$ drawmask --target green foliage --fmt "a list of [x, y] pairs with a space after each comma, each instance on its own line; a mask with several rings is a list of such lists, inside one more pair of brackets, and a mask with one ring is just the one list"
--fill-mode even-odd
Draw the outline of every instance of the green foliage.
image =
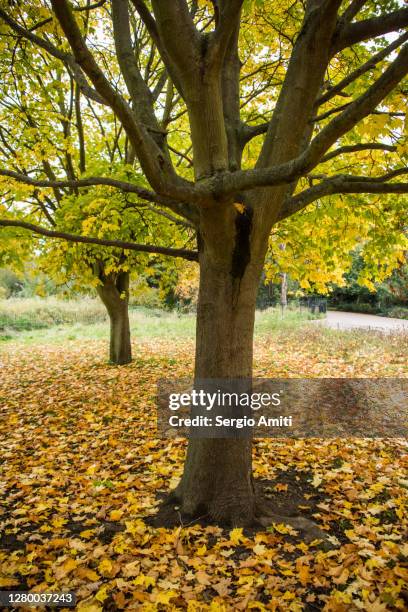
[[132, 307], [144, 307], [150, 309], [163, 308], [163, 299], [159, 288], [150, 286], [145, 276], [139, 275], [131, 282], [130, 289], [130, 294], [129, 305]]
[[[129, 154], [128, 143], [111, 110], [88, 102], [81, 95], [78, 109], [75, 105], [73, 83], [58, 59], [48, 57], [44, 60], [43, 52], [23, 39], [15, 46], [6, 36], [2, 41], [2, 52], [0, 60], [3, 87], [0, 93], [0, 121], [7, 129], [8, 142], [15, 151], [12, 161], [0, 146], [0, 165], [8, 168], [11, 161], [18, 172], [23, 168], [33, 176], [72, 178], [85, 178], [89, 176], [107, 176], [147, 187], [146, 182], [136, 163], [125, 161]], [[0, 191], [12, 194], [6, 206], [0, 205], [0, 217], [20, 219], [52, 229], [87, 236], [161, 245], [184, 246], [190, 237], [182, 230], [175, 232], [175, 224], [154, 211], [154, 207], [108, 186], [98, 186], [80, 190], [70, 189], [35, 188], [4, 177], [0, 177]], [[51, 277], [59, 286], [69, 282], [70, 289], [81, 291], [86, 287], [93, 287], [100, 282], [100, 276], [122, 271], [130, 271], [134, 274], [142, 274], [150, 259], [146, 254], [118, 249], [43, 239], [19, 228], [1, 228], [0, 266], [16, 267], [34, 253], [39, 263], [39, 270]], [[52, 38], [57, 46], [61, 45], [61, 30], [53, 18], [50, 23], [40, 28], [39, 34]], [[26, 18], [37, 21], [40, 15], [50, 14], [48, 8], [40, 2], [35, 7], [25, 7]], [[101, 26], [101, 22], [92, 18], [88, 24], [88, 34], [93, 35]], [[80, 148], [82, 135], [82, 146], [85, 153], [85, 168], [82, 167]], [[14, 60], [16, 69], [11, 74], [9, 67]], [[79, 118], [83, 127], [83, 135], [79, 131]]]
[[[346, 282], [344, 278], [352, 263], [352, 251], [361, 244], [364, 264], [360, 272], [359, 282], [371, 290], [401, 265], [408, 243], [404, 230], [408, 223], [408, 196], [333, 195], [311, 204], [308, 208], [274, 227], [265, 268], [268, 280], [276, 281], [280, 272], [286, 272], [307, 292], [328, 293], [332, 284], [342, 285]], [[242, 90], [242, 113], [247, 123], [256, 124], [270, 119], [271, 99], [276, 100], [287, 69], [288, 61], [303, 16], [304, 4], [300, 1], [275, 3], [270, 0], [247, 0], [244, 4], [244, 22], [248, 26], [241, 28]], [[332, 148], [374, 142], [382, 142], [395, 145], [396, 152], [367, 149], [337, 156], [321, 163], [313, 172], [317, 178], [300, 179], [296, 187], [296, 193], [316, 184], [319, 180], [339, 174], [353, 174], [367, 177], [385, 174], [392, 168], [408, 165], [408, 125], [403, 88], [398, 87], [387, 97], [378, 114], [368, 116], [340, 139]], [[387, 37], [378, 38], [368, 44], [358, 44], [344, 50], [330, 62], [324, 86], [328, 88], [346, 77], [390, 42]], [[342, 98], [334, 97], [319, 107], [319, 116], [332, 111], [342, 103], [347, 103], [362, 94], [380, 75], [393, 58], [392, 55], [348, 85], [342, 93]], [[368, 1], [356, 17], [361, 19], [401, 8], [401, 2], [389, 0], [385, 2]], [[244, 150], [243, 165], [248, 168], [252, 166], [260, 151], [264, 136], [257, 136]], [[316, 130], [320, 130], [336, 116], [332, 114], [317, 123]], [[260, 94], [253, 95], [257, 88]]]
[[393, 306], [387, 310], [387, 316], [395, 318], [403, 319], [407, 319], [408, 321], [408, 307], [397, 306]]
[[[4, 298], [14, 297], [27, 298], [38, 296], [44, 297], [56, 294], [57, 290], [56, 286], [49, 275], [42, 273], [36, 264], [27, 261], [19, 272], [17, 273], [11, 269], [7, 268], [0, 269], [0, 288], [3, 289], [2, 296]], [[67, 287], [65, 287], [64, 293], [66, 293]]]
[[10, 296], [18, 294], [23, 288], [23, 283], [21, 277], [14, 272], [8, 269], [0, 269], [0, 298], [9, 298]]
[[401, 319], [406, 316], [398, 317], [400, 311], [404, 316], [404, 310], [408, 305], [408, 265], [404, 264], [395, 269], [389, 278], [380, 283], [374, 285], [374, 291], [361, 284], [360, 280], [365, 264], [361, 249], [353, 253], [351, 269], [344, 276], [345, 286], [335, 286], [332, 290], [330, 297], [330, 302], [332, 306], [340, 310], [347, 310], [361, 312], [386, 314], [390, 316], [396, 316]]
[[303, 290], [325, 294], [329, 293], [332, 285], [343, 286], [347, 283], [347, 275], [352, 265], [354, 249], [358, 246], [360, 251], [361, 264], [356, 282], [371, 291], [375, 291], [375, 284], [389, 277], [404, 262], [408, 246], [408, 237], [403, 230], [408, 224], [408, 210], [406, 197], [386, 195], [374, 199], [368, 195], [355, 196], [332, 196], [316, 203], [299, 213], [277, 225], [270, 238], [270, 246], [265, 267], [267, 280], [276, 280], [280, 272], [287, 272], [292, 280], [297, 280]]

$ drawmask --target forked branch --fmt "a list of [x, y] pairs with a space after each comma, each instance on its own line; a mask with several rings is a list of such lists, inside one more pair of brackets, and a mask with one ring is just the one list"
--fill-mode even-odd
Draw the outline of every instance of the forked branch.
[[130, 107], [121, 95], [111, 84], [89, 50], [82, 36], [69, 3], [65, 0], [51, 0], [54, 11], [74, 54], [76, 60], [93, 84], [98, 93], [105, 99], [120, 121], [138, 157], [143, 170], [151, 185], [157, 190], [163, 193], [168, 189], [169, 179], [175, 178], [171, 167], [163, 157], [161, 150], [150, 135], [148, 131], [136, 118]]

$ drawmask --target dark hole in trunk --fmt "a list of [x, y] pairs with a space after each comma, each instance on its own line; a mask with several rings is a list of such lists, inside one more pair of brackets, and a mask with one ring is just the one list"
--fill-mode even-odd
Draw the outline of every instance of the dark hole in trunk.
[[250, 260], [250, 238], [252, 227], [253, 210], [249, 207], [246, 207], [242, 213], [238, 212], [235, 219], [236, 234], [234, 251], [232, 257], [231, 274], [233, 278], [241, 279]]

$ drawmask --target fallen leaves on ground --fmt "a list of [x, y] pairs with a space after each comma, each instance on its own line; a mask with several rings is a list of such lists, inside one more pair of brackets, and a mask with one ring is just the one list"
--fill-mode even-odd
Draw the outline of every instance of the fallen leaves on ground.
[[[104, 359], [104, 343], [94, 341], [84, 347], [74, 342], [64, 347], [14, 347], [1, 354], [0, 407], [1, 506], [0, 511], [0, 588], [39, 591], [75, 590], [79, 600], [78, 611], [89, 612], [105, 610], [186, 610], [190, 611], [267, 610], [380, 611], [407, 608], [408, 557], [406, 496], [408, 487], [406, 442], [399, 440], [257, 440], [254, 449], [254, 471], [256, 477], [273, 481], [273, 496], [284, 496], [307, 481], [304, 506], [299, 509], [310, 514], [328, 534], [333, 548], [327, 551], [319, 540], [308, 544], [284, 522], [262, 531], [221, 528], [213, 525], [181, 524], [173, 528], [153, 527], [149, 519], [158, 510], [158, 494], [174, 487], [180, 477], [185, 450], [184, 440], [162, 440], [156, 437], [155, 392], [158, 377], [184, 377], [192, 374], [192, 342], [150, 341], [136, 346], [136, 359], [131, 365], [119, 368], [108, 365]], [[309, 336], [292, 334], [259, 339], [256, 349], [256, 373], [260, 376], [407, 376], [402, 345], [396, 338], [375, 344], [356, 342], [352, 335], [341, 342], [322, 342], [318, 332], [310, 331]]]

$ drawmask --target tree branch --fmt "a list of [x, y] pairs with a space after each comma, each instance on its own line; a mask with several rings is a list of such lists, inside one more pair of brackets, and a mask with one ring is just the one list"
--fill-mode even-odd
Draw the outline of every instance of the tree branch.
[[134, 193], [143, 200], [161, 205], [171, 209], [179, 215], [195, 223], [197, 220], [197, 212], [193, 206], [187, 203], [181, 203], [177, 200], [156, 193], [138, 186], [133, 183], [118, 180], [107, 177], [90, 177], [73, 181], [71, 180], [44, 180], [31, 178], [27, 175], [3, 169], [0, 169], [0, 176], [7, 176], [19, 182], [37, 187], [50, 188], [54, 189], [63, 188], [80, 188], [101, 185], [111, 186], [120, 190], [126, 193]]
[[308, 3], [301, 29], [294, 46], [284, 81], [272, 117], [257, 164], [257, 168], [264, 168], [285, 162], [299, 155], [315, 104], [316, 98], [321, 87], [329, 59], [329, 54], [333, 35], [337, 21], [337, 12], [342, 0], [316, 0]]
[[137, 194], [142, 199], [151, 202], [170, 207], [178, 202], [171, 199], [160, 195], [131, 183], [114, 179], [107, 177], [91, 177], [75, 180], [48, 180], [34, 179], [22, 174], [12, 171], [0, 169], [0, 176], [7, 176], [19, 182], [38, 187], [51, 188], [78, 188], [99, 185], [105, 185], [117, 188], [124, 192], [133, 193]]
[[257, 125], [253, 125], [243, 124], [241, 128], [241, 134], [242, 140], [245, 144], [255, 137], [259, 135], [265, 134], [267, 131], [269, 126], [269, 122], [265, 122]]
[[241, 140], [240, 97], [240, 75], [241, 65], [239, 54], [240, 10], [242, 2], [232, 2], [230, 5], [230, 11], [234, 9], [235, 13], [229, 17], [224, 13], [219, 25], [221, 33], [223, 29], [223, 23], [230, 18], [224, 29], [225, 42], [215, 51], [220, 57], [213, 60], [209, 59], [210, 62], [215, 61], [214, 66], [220, 69], [222, 90], [222, 110], [224, 118], [225, 132], [227, 138], [228, 156], [228, 166], [229, 170], [236, 170], [240, 168], [242, 157], [242, 152], [244, 144]]
[[147, 208], [154, 213], [165, 218], [178, 225], [191, 229], [197, 229], [194, 224], [176, 217], [166, 212], [155, 206], [150, 204], [146, 204]]
[[176, 178], [172, 168], [163, 158], [162, 152], [148, 132], [136, 119], [129, 106], [119, 93], [114, 89], [96, 62], [83, 39], [77, 23], [73, 15], [72, 10], [67, 0], [51, 0], [54, 11], [74, 54], [75, 59], [87, 75], [100, 95], [104, 98], [120, 120], [134, 148], [146, 176], [153, 188], [160, 192], [166, 192], [169, 177]]
[[378, 104], [390, 93], [395, 86], [408, 73], [408, 45], [404, 45], [398, 56], [373, 85], [362, 95], [353, 102], [341, 113], [320, 131], [303, 153], [289, 161], [270, 167], [258, 167], [254, 169], [221, 174], [208, 180], [200, 182], [200, 189], [206, 188], [212, 191], [214, 198], [220, 198], [249, 189], [257, 187], [281, 185], [290, 183], [306, 173], [319, 163], [323, 155], [337, 140], [351, 129], [362, 119], [373, 111]]
[[157, 49], [166, 67], [167, 71], [171, 77], [180, 94], [182, 90], [178, 75], [166, 50], [162, 43], [156, 22], [150, 11], [143, 0], [131, 0], [131, 1]]
[[146, 5], [144, 0], [131, 0], [131, 1], [139, 15], [145, 26], [150, 36], [158, 48], [160, 44], [160, 39], [159, 34], [156, 23], [152, 15]]
[[78, 85], [76, 85], [75, 90], [75, 108], [76, 126], [78, 135], [79, 151], [79, 165], [80, 173], [84, 173], [86, 170], [86, 157], [85, 138], [83, 126], [81, 106], [80, 95], [80, 89]]
[[139, 244], [120, 240], [108, 240], [78, 235], [54, 230], [50, 230], [27, 222], [8, 219], [0, 219], [0, 226], [5, 227], [13, 227], [22, 228], [43, 236], [62, 239], [71, 242], [97, 245], [124, 249], [182, 258], [191, 261], [198, 261], [198, 253], [190, 250]]
[[161, 45], [158, 49], [176, 86], [182, 94], [180, 87], [184, 90], [184, 85], [187, 81], [192, 85], [195, 81], [198, 68], [199, 46], [200, 36], [194, 25], [186, 0], [173, 0], [167, 3], [160, 0], [152, 0], [152, 4], [158, 35]]
[[86, 6], [82, 7], [74, 7], [73, 10], [76, 11], [81, 12], [85, 11], [87, 12], [94, 9], [98, 8], [102, 6], [106, 3], [106, 0], [100, 0], [92, 4], [90, 4]]
[[341, 21], [345, 24], [347, 24], [353, 20], [353, 19], [360, 11], [367, 2], [367, 0], [352, 0], [347, 8], [341, 16]]
[[331, 108], [327, 111], [321, 114], [314, 117], [309, 121], [312, 123], [316, 123], [323, 120], [332, 115], [338, 113], [343, 110], [347, 108], [351, 103], [352, 102], [348, 102], [340, 106]]
[[333, 38], [333, 42], [332, 53], [333, 55], [345, 48], [360, 42], [402, 29], [408, 25], [408, 8], [404, 8], [393, 12], [366, 20], [359, 21], [346, 25], [340, 23], [340, 27], [335, 34]]
[[303, 155], [304, 161], [309, 168], [313, 166], [336, 140], [350, 130], [361, 120], [373, 111], [376, 107], [392, 90], [404, 77], [408, 72], [408, 45], [404, 45], [397, 57], [377, 80], [367, 91], [354, 101], [347, 106], [347, 108], [336, 117], [319, 132]]
[[338, 175], [334, 177], [326, 179], [317, 185], [313, 186], [286, 200], [285, 204], [280, 212], [278, 220], [282, 220], [298, 212], [304, 208], [309, 204], [327, 195], [359, 193], [375, 193], [384, 194], [391, 193], [401, 194], [408, 193], [408, 183], [388, 183], [388, 181], [397, 176], [408, 174], [408, 168], [402, 168], [379, 177], [369, 178], [363, 176], [347, 175]]
[[217, 16], [217, 23], [216, 28], [210, 39], [210, 46], [208, 58], [208, 62], [221, 64], [230, 41], [230, 39], [239, 24], [241, 8], [244, 0], [222, 0], [216, 12]]
[[379, 143], [361, 143], [363, 144], [349, 145], [343, 146], [336, 149], [330, 152], [323, 157], [320, 161], [321, 164], [333, 158], [343, 154], [365, 150], [383, 150], [392, 152], [396, 151], [396, 146]]
[[349, 75], [343, 79], [337, 84], [329, 88], [327, 92], [318, 98], [317, 103], [320, 105], [326, 102], [336, 95], [343, 91], [347, 86], [353, 82], [359, 77], [375, 66], [384, 59], [405, 42], [408, 38], [408, 33], [404, 33], [403, 35], [378, 53], [374, 55], [367, 61]]
[[[165, 152], [165, 138], [160, 131], [160, 127], [154, 113], [152, 95], [141, 74], [135, 59], [132, 43], [130, 28], [128, 6], [128, 0], [112, 0], [112, 19], [114, 35], [114, 39], [118, 61], [121, 70], [129, 93], [131, 97], [133, 106], [133, 111], [137, 117], [138, 121], [146, 127], [161, 150]], [[166, 153], [167, 162], [171, 164], [170, 159]]]

